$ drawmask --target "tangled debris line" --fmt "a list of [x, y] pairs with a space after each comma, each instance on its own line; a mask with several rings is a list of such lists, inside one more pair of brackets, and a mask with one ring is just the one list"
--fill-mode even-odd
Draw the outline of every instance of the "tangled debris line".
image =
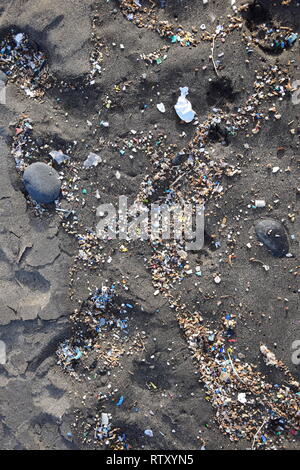
[[[272, 448], [272, 446], [281, 442], [283, 438], [294, 437], [300, 431], [300, 385], [287, 373], [287, 383], [271, 385], [262, 374], [256, 371], [254, 365], [244, 362], [239, 358], [239, 354], [229, 341], [234, 333], [236, 322], [234, 316], [229, 314], [224, 317], [222, 327], [219, 331], [211, 329], [203, 324], [202, 316], [198, 313], [190, 314], [184, 312], [184, 306], [177, 306], [179, 324], [184, 331], [189, 347], [192, 351], [200, 374], [200, 381], [204, 383], [206, 398], [216, 410], [216, 420], [221, 430], [234, 442], [244, 437], [251, 441], [255, 440], [255, 448]], [[267, 348], [262, 346], [262, 352], [272, 356], [272, 360], [267, 363], [276, 367], [278, 363], [273, 354]]]
[[124, 16], [130, 21], [140, 28], [145, 28], [156, 31], [161, 37], [169, 38], [173, 44], [177, 42], [184, 46], [196, 45], [199, 41], [196, 37], [197, 29], [195, 28], [190, 32], [186, 31], [180, 26], [176, 27], [168, 21], [160, 21], [158, 17], [158, 6], [156, 2], [150, 0], [145, 7], [142, 5], [139, 0], [120, 0], [120, 8]]
[[185, 30], [181, 25], [175, 25], [169, 21], [159, 19], [159, 11], [158, 4], [151, 0], [147, 1], [144, 5], [144, 0], [140, 2], [139, 0], [120, 0], [120, 9], [123, 15], [131, 22], [140, 28], [145, 28], [157, 32], [161, 37], [166, 39], [173, 44], [179, 44], [183, 47], [197, 46], [202, 40], [206, 40], [213, 41], [216, 34], [222, 33], [223, 39], [229, 33], [242, 27], [243, 21], [241, 17], [233, 16], [229, 16], [229, 20], [225, 29], [222, 25], [218, 25], [215, 33], [203, 32], [206, 28], [205, 24], [200, 26], [200, 33], [198, 27], [193, 26], [190, 31]]

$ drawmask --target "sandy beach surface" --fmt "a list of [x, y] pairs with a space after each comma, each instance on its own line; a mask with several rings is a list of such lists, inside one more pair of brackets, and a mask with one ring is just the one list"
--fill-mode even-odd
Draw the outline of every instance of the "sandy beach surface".
[[[299, 449], [300, 423], [300, 353], [299, 274], [300, 207], [299, 152], [300, 81], [299, 58], [300, 4], [296, 1], [250, 1], [134, 0], [104, 1], [84, 0], [1, 0], [0, 11], [0, 238], [0, 449], [149, 449], [154, 450]], [[154, 204], [176, 204], [205, 205], [204, 245], [190, 251], [183, 240], [140, 240], [141, 227], [134, 227], [135, 239], [101, 239], [96, 233], [104, 205], [112, 204], [118, 210], [119, 196], [127, 196], [129, 205], [138, 202], [147, 210]], [[61, 185], [61, 196], [50, 204], [38, 203], [30, 197], [22, 180], [25, 168], [40, 161], [56, 169]], [[182, 87], [189, 87], [187, 98], [194, 112], [189, 123], [174, 110]], [[280, 232], [266, 232], [267, 245], [254, 231], [261, 220], [277, 222]]]

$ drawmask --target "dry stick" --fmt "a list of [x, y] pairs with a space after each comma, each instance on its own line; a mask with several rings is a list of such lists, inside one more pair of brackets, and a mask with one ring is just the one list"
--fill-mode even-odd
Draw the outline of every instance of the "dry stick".
[[214, 58], [214, 54], [215, 38], [216, 37], [214, 34], [212, 41], [211, 56], [215, 72], [218, 77], [219, 77], [219, 75], [215, 62]]
[[188, 171], [181, 174], [170, 186], [171, 189], [183, 176], [185, 176], [191, 172], [194, 168], [193, 168], [189, 170]]
[[232, 360], [229, 352], [227, 350], [227, 352], [231, 366], [233, 370], [233, 371], [237, 377], [242, 383], [246, 385], [245, 383], [238, 374]]
[[256, 433], [253, 439], [252, 446], [252, 451], [254, 448], [255, 442], [257, 437], [259, 433], [262, 429], [268, 420], [269, 419], [265, 418], [262, 424]]

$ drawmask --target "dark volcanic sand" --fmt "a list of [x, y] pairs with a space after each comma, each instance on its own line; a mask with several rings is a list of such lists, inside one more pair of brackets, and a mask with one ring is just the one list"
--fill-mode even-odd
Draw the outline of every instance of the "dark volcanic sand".
[[[153, 171], [151, 157], [139, 149], [132, 159], [119, 153], [123, 139], [153, 132], [153, 136], [166, 135], [165, 146], [177, 145], [176, 153], [187, 146], [196, 131], [193, 124], [181, 125], [173, 109], [181, 85], [190, 87], [189, 98], [201, 124], [214, 106], [233, 113], [252, 92], [256, 71], [267, 65], [278, 63], [283, 68], [291, 61], [289, 72], [292, 81], [299, 79], [299, 43], [277, 55], [268, 54], [255, 46], [249, 56], [241, 33], [250, 34], [246, 26], [229, 34], [224, 43], [218, 41], [215, 56], [224, 51], [220, 76], [228, 80], [225, 90], [219, 83], [210, 60], [211, 42], [202, 41], [197, 47], [171, 46], [163, 63], [147, 66], [139, 55], [153, 52], [170, 43], [153, 31], [136, 27], [123, 16], [116, 2], [30, 0], [26, 2], [2, 0], [0, 8], [0, 26], [3, 38], [12, 26], [28, 35], [46, 54], [54, 83], [41, 99], [31, 99], [14, 83], [8, 82], [6, 105], [1, 105], [0, 188], [0, 280], [1, 284], [0, 339], [7, 344], [7, 363], [0, 367], [0, 449], [55, 449], [102, 448], [93, 438], [96, 416], [103, 410], [112, 414], [112, 424], [126, 434], [127, 442], [135, 449], [199, 449], [204, 444], [207, 449], [238, 449], [251, 447], [250, 441], [231, 442], [219, 429], [214, 420], [215, 413], [209, 402], [174, 312], [163, 295], [155, 295], [150, 273], [144, 262], [152, 253], [147, 242], [126, 243], [128, 251], [123, 253], [119, 240], [105, 244], [101, 253], [105, 261], [93, 269], [74, 259], [80, 249], [76, 239], [61, 226], [60, 214], [50, 209], [38, 217], [31, 202], [27, 203], [20, 174], [16, 169], [10, 146], [21, 115], [26, 114], [32, 121], [32, 138], [40, 152], [33, 154], [32, 161], [50, 161], [49, 150], [70, 150], [73, 161], [83, 163], [89, 152], [99, 153], [104, 161], [92, 170], [83, 170], [79, 163], [78, 201], [63, 199], [61, 207], [76, 211], [79, 223], [75, 230], [83, 234], [86, 228], [94, 229], [97, 222], [95, 209], [99, 203], [116, 202], [119, 195], [127, 195], [133, 201], [145, 176]], [[201, 266], [202, 276], [189, 275], [172, 290], [192, 311], [199, 310], [205, 321], [217, 325], [225, 313], [237, 314], [236, 348], [265, 375], [270, 383], [280, 383], [284, 380], [279, 370], [266, 366], [258, 349], [263, 342], [285, 363], [296, 380], [300, 379], [299, 367], [291, 362], [292, 342], [300, 339], [299, 314], [299, 255], [299, 105], [294, 105], [290, 95], [281, 100], [271, 99], [260, 109], [268, 110], [274, 102], [282, 118], [264, 121], [260, 132], [252, 135], [253, 121], [224, 145], [219, 141], [209, 143], [214, 160], [223, 159], [241, 171], [239, 175], [222, 178], [223, 197], [211, 198], [206, 207], [206, 244], [201, 252], [189, 254], [190, 266]], [[135, 306], [129, 313], [129, 348], [137, 334], [143, 332], [144, 349], [121, 357], [120, 365], [105, 373], [101, 359], [94, 353], [76, 366], [81, 380], [74, 379], [57, 364], [56, 350], [61, 342], [72, 337], [70, 315], [102, 283], [121, 283], [125, 279], [128, 290], [116, 285], [119, 298]], [[205, 24], [208, 31], [225, 22], [228, 15], [233, 13], [229, 2], [210, 0], [205, 8], [201, 2], [169, 0], [167, 8], [159, 11], [159, 17], [182, 25], [185, 30]], [[258, 218], [267, 216], [284, 221], [290, 238], [292, 258], [274, 258], [255, 238], [253, 225]], [[272, 17], [299, 34], [300, 9], [294, 1], [288, 8], [264, 1]], [[86, 86], [90, 65], [92, 20], [98, 14], [94, 31], [103, 45], [102, 73], [96, 76], [94, 85]], [[59, 169], [64, 182], [74, 175], [66, 163]], [[299, 448], [299, 441], [292, 436], [278, 447]], [[254, 199], [265, 199], [271, 207], [251, 209]], [[222, 244], [219, 249], [212, 249], [211, 235]], [[163, 115], [155, 108], [161, 101], [168, 110]], [[113, 105], [108, 110], [103, 103], [108, 95]], [[144, 429], [151, 429], [155, 435], [151, 438], [144, 436]], [[121, 407], [115, 406], [121, 394], [126, 398]], [[99, 120], [109, 121], [109, 129], [99, 126]], [[69, 270], [75, 266], [70, 290]], [[221, 284], [214, 283], [215, 273], [221, 277]], [[278, 166], [283, 170], [272, 174], [272, 168]], [[113, 151], [108, 141], [118, 143]], [[98, 188], [101, 197], [99, 201], [94, 196]], [[98, 396], [112, 394], [100, 402]], [[235, 253], [231, 264], [227, 255]], [[115, 176], [117, 170], [122, 174], [118, 181]], [[121, 84], [121, 92], [113, 88]], [[150, 107], [140, 113], [146, 103]]]

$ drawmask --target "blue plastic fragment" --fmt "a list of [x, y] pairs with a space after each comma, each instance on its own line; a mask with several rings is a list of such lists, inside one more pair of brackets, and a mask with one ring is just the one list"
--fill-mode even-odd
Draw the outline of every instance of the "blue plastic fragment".
[[121, 396], [117, 404], [115, 405], [117, 406], [121, 406], [123, 404], [124, 400], [124, 396]]

